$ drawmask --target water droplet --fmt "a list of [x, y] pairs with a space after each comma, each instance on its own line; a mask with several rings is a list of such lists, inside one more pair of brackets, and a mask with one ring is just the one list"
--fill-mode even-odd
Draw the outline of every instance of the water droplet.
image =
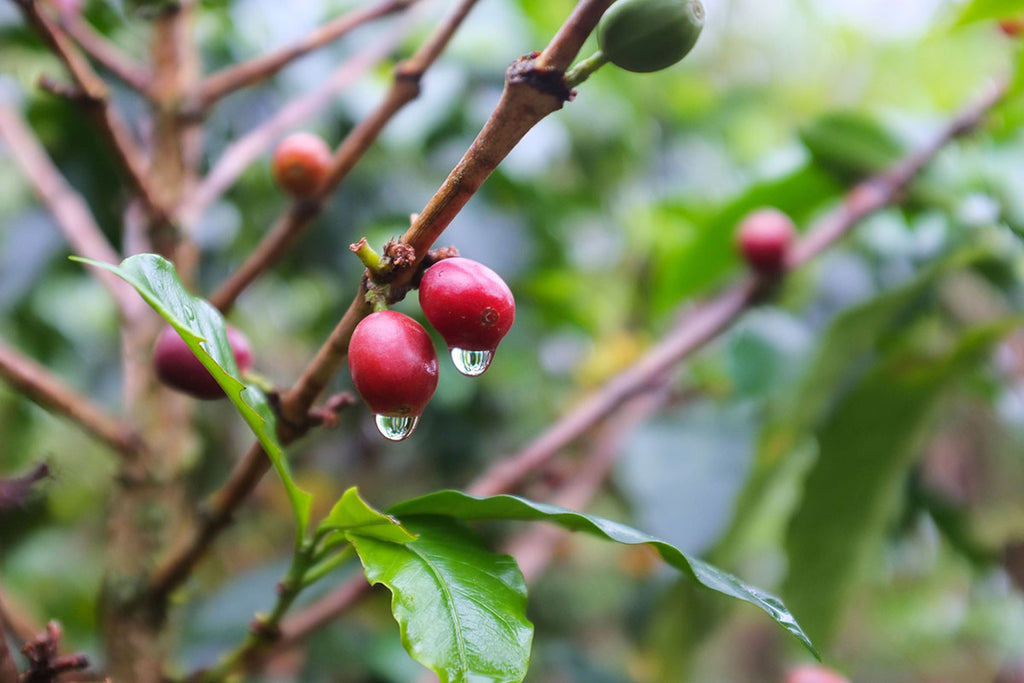
[[402, 441], [412, 434], [418, 422], [418, 416], [389, 416], [377, 414], [375, 419], [378, 430], [384, 437], [392, 441]]
[[473, 377], [478, 376], [487, 370], [492, 361], [493, 355], [492, 351], [482, 350], [466, 350], [455, 347], [451, 348], [451, 358], [456, 368], [461, 374]]

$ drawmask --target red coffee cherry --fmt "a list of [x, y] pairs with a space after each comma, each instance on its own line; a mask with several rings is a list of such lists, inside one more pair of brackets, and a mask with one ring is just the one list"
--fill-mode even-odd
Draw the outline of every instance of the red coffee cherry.
[[1024, 30], [1024, 17], [1017, 17], [1013, 18], [1008, 18], [997, 21], [1000, 30], [1007, 36], [1013, 38], [1018, 37]]
[[[199, 399], [210, 400], [225, 398], [225, 392], [196, 357], [173, 327], [167, 326], [159, 335], [153, 350], [153, 360], [157, 377], [166, 385]], [[227, 338], [232, 350], [239, 372], [244, 373], [251, 368], [253, 359], [250, 345], [247, 338], [238, 330], [229, 326], [226, 331]]]
[[757, 272], [768, 275], [778, 274], [784, 267], [786, 254], [794, 239], [796, 232], [793, 222], [786, 214], [774, 208], [763, 208], [748, 214], [740, 224], [737, 234], [737, 244], [745, 260]]
[[375, 414], [378, 429], [386, 438], [397, 441], [409, 437], [416, 425], [417, 420], [434, 393], [438, 380], [438, 359], [430, 336], [420, 324], [408, 316], [394, 311], [387, 310], [371, 313], [356, 326], [349, 345], [348, 360], [351, 377], [357, 391]]
[[487, 368], [499, 343], [512, 326], [515, 315], [515, 305], [512, 293], [505, 283], [494, 271], [475, 261], [460, 256], [440, 260], [425, 271], [419, 287], [419, 303], [427, 319], [445, 340], [451, 351], [453, 362], [462, 374], [475, 376], [483, 373]]
[[274, 151], [272, 167], [275, 180], [284, 189], [296, 198], [305, 198], [311, 196], [323, 182], [327, 175], [331, 163], [332, 155], [331, 148], [319, 137], [309, 132], [299, 132], [287, 136], [280, 141]]
[[816, 665], [807, 665], [790, 670], [785, 679], [785, 683], [849, 683], [848, 679], [833, 671], [824, 667]]

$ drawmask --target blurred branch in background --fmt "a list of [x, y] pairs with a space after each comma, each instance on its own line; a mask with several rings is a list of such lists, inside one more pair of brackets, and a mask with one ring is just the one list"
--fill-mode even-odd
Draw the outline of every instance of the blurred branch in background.
[[295, 60], [331, 43], [358, 27], [375, 19], [407, 9], [418, 0], [384, 0], [353, 10], [322, 25], [295, 43], [268, 54], [261, 55], [246, 62], [235, 64], [207, 77], [200, 83], [196, 106], [198, 115], [204, 113], [219, 99], [239, 89], [255, 84], [272, 76]]
[[143, 66], [125, 54], [113, 43], [91, 26], [83, 17], [79, 11], [61, 8], [61, 3], [51, 1], [49, 3], [58, 13], [59, 26], [68, 33], [89, 56], [118, 79], [144, 96], [149, 97], [152, 83], [152, 74]]
[[[84, 198], [71, 187], [53, 163], [23, 118], [13, 107], [0, 102], [0, 136], [34, 190], [53, 217], [58, 227], [77, 254], [107, 263], [119, 263], [120, 256], [106, 238], [94, 218]], [[129, 320], [144, 310], [144, 304], [126, 283], [106, 271], [95, 269], [94, 274], [113, 297], [122, 316]]]
[[13, 0], [27, 21], [39, 34], [65, 66], [78, 91], [66, 91], [100, 129], [110, 142], [111, 149], [128, 178], [130, 184], [148, 210], [157, 216], [167, 216], [166, 208], [161, 205], [159, 195], [148, 174], [145, 156], [121, 116], [110, 101], [108, 87], [74, 45], [67, 35], [45, 14], [38, 3], [30, 0]]

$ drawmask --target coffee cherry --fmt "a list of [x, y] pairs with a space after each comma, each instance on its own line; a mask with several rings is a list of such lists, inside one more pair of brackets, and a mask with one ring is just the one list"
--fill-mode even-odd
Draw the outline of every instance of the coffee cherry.
[[833, 671], [824, 667], [816, 665], [807, 665], [790, 670], [785, 679], [785, 683], [849, 683], [848, 679]]
[[435, 391], [438, 380], [438, 359], [430, 336], [420, 324], [408, 316], [394, 311], [387, 310], [371, 313], [356, 326], [349, 344], [348, 359], [351, 377], [356, 389], [377, 417], [377, 426], [384, 436], [393, 440], [401, 440], [410, 435], [415, 427], [416, 421]]
[[1017, 17], [998, 20], [998, 28], [1007, 36], [1013, 38], [1018, 37], [1024, 30], [1024, 17]]
[[[198, 359], [173, 327], [167, 326], [161, 332], [154, 347], [153, 360], [157, 377], [166, 385], [199, 399], [208, 400], [225, 398], [224, 391]], [[247, 338], [239, 331], [232, 327], [227, 327], [226, 335], [240, 373], [244, 373], [251, 368], [253, 359], [250, 345]]]
[[326, 178], [331, 163], [332, 153], [330, 147], [319, 137], [309, 132], [298, 132], [283, 138], [274, 150], [272, 167], [276, 182], [284, 189], [296, 198], [305, 198], [311, 196]]
[[763, 208], [748, 214], [740, 224], [737, 234], [737, 244], [744, 258], [753, 270], [766, 275], [777, 274], [782, 271], [785, 264], [785, 256], [795, 237], [795, 228], [791, 219], [781, 211], [771, 208]]
[[422, 278], [419, 289], [419, 301], [424, 314], [430, 323], [441, 335], [451, 350], [453, 361], [461, 373], [472, 376], [482, 374], [487, 368], [499, 343], [512, 326], [515, 315], [515, 305], [512, 293], [505, 283], [494, 271], [475, 261], [460, 256], [441, 260], [427, 269]]
[[607, 60], [625, 70], [635, 72], [652, 72], [671, 66], [687, 55], [695, 44], [704, 25], [705, 17], [704, 8], [699, 0], [618, 0], [605, 13], [598, 24], [597, 35], [601, 52]]

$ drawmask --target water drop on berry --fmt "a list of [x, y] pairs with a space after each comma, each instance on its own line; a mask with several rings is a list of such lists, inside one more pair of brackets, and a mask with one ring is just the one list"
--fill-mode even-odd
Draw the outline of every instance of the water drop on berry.
[[493, 352], [486, 350], [465, 350], [454, 346], [451, 350], [451, 358], [457, 370], [463, 375], [473, 377], [481, 375], [487, 370], [491, 363], [493, 356]]
[[409, 437], [413, 432], [418, 422], [418, 416], [390, 416], [378, 414], [375, 419], [378, 430], [384, 437], [392, 441], [401, 441]]

